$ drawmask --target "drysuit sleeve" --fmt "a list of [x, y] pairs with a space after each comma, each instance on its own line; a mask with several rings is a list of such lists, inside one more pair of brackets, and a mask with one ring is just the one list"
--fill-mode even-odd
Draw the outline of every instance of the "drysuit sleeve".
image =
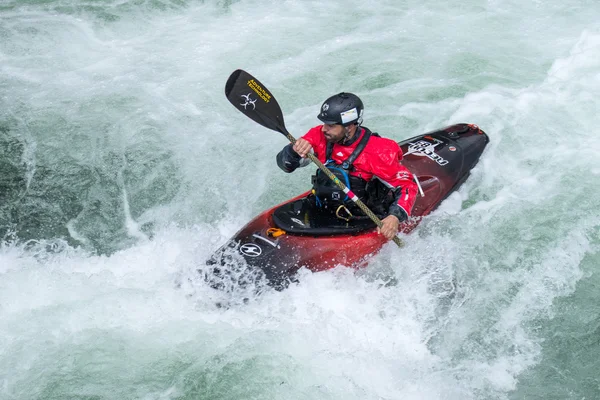
[[409, 178], [413, 176], [403, 166], [401, 169], [396, 175], [397, 178], [393, 180], [393, 188], [394, 200], [388, 209], [388, 214], [396, 216], [400, 222], [407, 220], [410, 215], [416, 199], [418, 191], [418, 188], [414, 180]]
[[287, 173], [291, 173], [299, 167], [303, 167], [309, 164], [310, 160], [307, 158], [303, 158], [294, 151], [291, 143], [287, 145], [277, 154], [276, 159], [278, 167]]
[[406, 185], [398, 187], [394, 190], [394, 200], [390, 206], [388, 210], [388, 215], [393, 215], [397, 217], [400, 222], [405, 222], [408, 218], [408, 213], [406, 209], [411, 210], [415, 200], [416, 196], [416, 189], [412, 195], [412, 185]]
[[372, 169], [377, 178], [392, 190], [394, 200], [388, 208], [388, 215], [395, 215], [401, 223], [411, 216], [412, 209], [416, 200], [418, 189], [411, 172], [399, 162], [402, 158], [402, 152], [396, 142], [390, 141], [380, 141], [380, 148], [373, 160]]

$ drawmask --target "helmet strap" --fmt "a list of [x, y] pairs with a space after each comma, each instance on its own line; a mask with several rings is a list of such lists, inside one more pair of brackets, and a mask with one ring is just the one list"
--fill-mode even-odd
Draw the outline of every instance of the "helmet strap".
[[347, 126], [342, 126], [343, 128], [344, 136], [345, 137], [341, 139], [340, 143], [344, 143], [347, 142], [350, 138], [350, 134], [349, 130]]
[[[341, 141], [341, 143], [347, 142], [347, 141], [351, 139], [350, 132], [350, 130], [348, 126], [343, 126], [344, 132], [344, 137]], [[360, 124], [356, 124], [355, 123], [356, 127], [354, 134], [355, 135], [357, 134], [359, 127], [360, 129]]]

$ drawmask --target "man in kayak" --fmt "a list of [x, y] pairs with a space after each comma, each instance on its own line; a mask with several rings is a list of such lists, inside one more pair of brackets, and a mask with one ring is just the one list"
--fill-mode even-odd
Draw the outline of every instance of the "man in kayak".
[[[317, 117], [323, 124], [312, 128], [293, 145], [289, 144], [277, 155], [277, 165], [288, 174], [311, 163], [306, 157], [309, 152], [313, 151], [316, 157], [375, 213], [382, 217], [382, 227], [377, 230], [389, 240], [398, 233], [399, 224], [409, 218], [416, 199], [418, 187], [411, 172], [400, 163], [402, 152], [396, 141], [382, 137], [361, 126], [364, 109], [362, 101], [355, 94], [342, 92], [327, 99], [323, 104]], [[359, 210], [337, 186], [320, 170], [313, 177], [313, 198], [315, 206], [324, 211], [335, 212], [340, 218], [340, 207], [349, 216], [360, 214]]]

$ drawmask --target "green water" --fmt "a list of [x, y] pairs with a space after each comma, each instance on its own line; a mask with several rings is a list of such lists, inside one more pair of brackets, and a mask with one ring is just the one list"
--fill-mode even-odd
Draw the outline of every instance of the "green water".
[[[599, 301], [600, 229], [599, 104], [600, 74], [600, 4], [593, 1], [421, 1], [327, 2], [305, 1], [1, 1], [0, 8], [0, 399], [600, 399]], [[255, 214], [308, 188], [311, 168], [289, 175], [277, 170], [274, 157], [287, 140], [253, 123], [232, 108], [223, 95], [224, 81], [237, 67], [249, 71], [269, 87], [284, 110], [287, 128], [297, 137], [317, 123], [316, 114], [324, 98], [343, 90], [359, 94], [366, 105], [365, 125], [397, 141], [457, 122], [476, 123], [490, 135], [491, 143], [469, 181], [411, 234], [400, 252], [390, 245], [358, 276], [344, 267], [314, 275], [303, 270], [300, 283], [283, 292], [268, 291], [246, 304], [220, 310], [213, 305], [219, 297], [198, 279], [195, 268]], [[381, 272], [395, 274], [399, 284], [382, 288], [375, 278]], [[449, 299], [444, 290], [451, 277], [458, 279], [458, 296]]]

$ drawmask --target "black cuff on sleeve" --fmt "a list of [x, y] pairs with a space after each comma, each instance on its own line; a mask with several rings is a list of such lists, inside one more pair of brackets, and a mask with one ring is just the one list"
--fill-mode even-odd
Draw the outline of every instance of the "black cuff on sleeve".
[[277, 154], [276, 158], [277, 164], [284, 172], [288, 173], [292, 172], [299, 167], [301, 158], [292, 148], [292, 144], [288, 144]]
[[407, 220], [408, 218], [406, 211], [403, 208], [396, 204], [392, 204], [389, 208], [388, 213], [389, 215], [393, 215], [397, 217], [399, 221], [399, 222], [403, 222]]

